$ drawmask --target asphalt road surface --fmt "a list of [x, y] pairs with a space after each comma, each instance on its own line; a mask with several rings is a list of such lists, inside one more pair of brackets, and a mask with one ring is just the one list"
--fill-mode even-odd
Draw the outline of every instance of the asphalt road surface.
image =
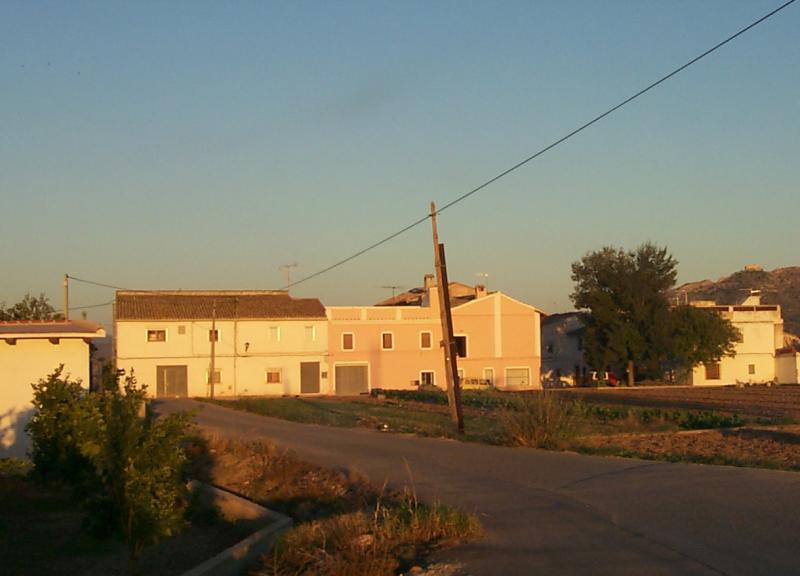
[[482, 445], [357, 429], [345, 429], [293, 423], [186, 400], [158, 401], [157, 410], [164, 412], [202, 406], [196, 422], [210, 432], [248, 439], [268, 439], [307, 460], [324, 466], [359, 470], [379, 487], [385, 481], [397, 488], [413, 483], [419, 496], [430, 501], [434, 499], [477, 513], [487, 532], [482, 541], [441, 552], [440, 560], [462, 562], [470, 575], [701, 575], [800, 574], [800, 474], [756, 469], [664, 463]]

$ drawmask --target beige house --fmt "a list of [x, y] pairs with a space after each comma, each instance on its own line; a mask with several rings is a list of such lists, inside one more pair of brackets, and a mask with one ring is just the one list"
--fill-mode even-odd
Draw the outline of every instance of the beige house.
[[697, 365], [690, 376], [690, 383], [696, 385], [750, 384], [775, 382], [779, 380], [776, 368], [776, 351], [784, 346], [783, 323], [780, 306], [760, 304], [760, 292], [754, 291], [741, 305], [721, 305], [708, 301], [694, 301], [692, 305], [716, 312], [729, 320], [741, 333], [741, 339], [735, 346], [735, 355], [722, 358], [719, 363]]
[[214, 396], [319, 394], [329, 392], [326, 352], [328, 340], [325, 310], [318, 299], [294, 299], [285, 291], [117, 291], [114, 325], [117, 369], [133, 370], [139, 383], [147, 384], [150, 396], [162, 397], [209, 396], [213, 339]]
[[63, 364], [65, 373], [70, 379], [80, 381], [88, 391], [90, 378], [90, 340], [105, 337], [105, 332], [100, 325], [84, 321], [23, 321], [19, 322], [0, 322], [0, 457], [14, 456], [21, 457], [25, 455], [30, 443], [24, 429], [33, 412], [32, 401], [32, 384], [44, 378]]
[[[329, 364], [332, 376], [332, 392], [344, 395], [364, 393], [376, 388], [397, 389], [414, 389], [421, 384], [446, 385], [444, 369], [438, 288], [429, 274], [424, 286], [389, 300], [398, 305], [328, 307]], [[502, 389], [521, 389], [540, 388], [540, 310], [499, 292], [487, 293], [483, 286], [476, 286], [467, 291], [461, 289], [451, 297], [452, 316], [457, 347], [459, 373], [465, 386], [493, 385]]]

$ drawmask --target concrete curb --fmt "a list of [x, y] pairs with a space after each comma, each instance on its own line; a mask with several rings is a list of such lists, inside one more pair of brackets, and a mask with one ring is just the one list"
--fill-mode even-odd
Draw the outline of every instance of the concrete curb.
[[221, 509], [223, 516], [229, 519], [240, 518], [270, 520], [270, 524], [199, 565], [183, 573], [182, 576], [230, 576], [246, 574], [253, 563], [259, 556], [266, 553], [278, 535], [292, 526], [292, 519], [282, 514], [275, 512], [222, 489], [192, 481], [190, 485], [190, 491], [200, 491], [207, 496]]

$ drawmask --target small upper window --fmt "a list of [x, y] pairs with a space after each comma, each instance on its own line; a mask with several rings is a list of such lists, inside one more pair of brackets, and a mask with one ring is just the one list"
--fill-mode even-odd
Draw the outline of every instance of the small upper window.
[[269, 337], [270, 341], [277, 342], [281, 341], [280, 340], [280, 327], [278, 326], [270, 326], [269, 329]]
[[342, 333], [342, 350], [354, 350], [354, 333]]
[[281, 369], [268, 369], [266, 372], [266, 384], [281, 384]]
[[394, 349], [393, 340], [393, 333], [387, 332], [381, 333], [381, 344], [383, 350], [390, 350]]
[[166, 330], [147, 330], [147, 342], [165, 342], [167, 334]]
[[177, 329], [179, 335], [184, 335], [186, 332], [186, 326], [184, 325], [179, 325]]
[[749, 364], [748, 366], [748, 370], [749, 374], [754, 375], [756, 372], [756, 368], [755, 364]]
[[218, 342], [219, 342], [219, 332], [218, 328], [213, 330], [209, 330], [209, 341]]
[[456, 347], [457, 357], [462, 358], [467, 357], [467, 336], [455, 336], [455, 343]]
[[420, 332], [420, 349], [432, 349], [432, 335], [430, 331]]
[[311, 342], [315, 341], [316, 339], [316, 327], [312, 325], [310, 326], [305, 326], [305, 340]]

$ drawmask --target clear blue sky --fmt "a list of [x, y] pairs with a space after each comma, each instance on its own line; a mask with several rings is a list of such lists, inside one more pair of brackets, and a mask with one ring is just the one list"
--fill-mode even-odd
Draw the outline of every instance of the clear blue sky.
[[[310, 274], [425, 215], [430, 200], [445, 203], [539, 149], [780, 4], [780, 0], [476, 2], [20, 2], [5, 0], [0, 8], [0, 300], [14, 302], [27, 292], [45, 292], [60, 306], [62, 273], [136, 289], [281, 288], [280, 264], [298, 261], [295, 277]], [[489, 273], [489, 285], [551, 312], [569, 309], [570, 264], [589, 251], [609, 244], [631, 248], [647, 240], [667, 246], [680, 262], [679, 281], [716, 278], [755, 262], [770, 268], [797, 264], [800, 235], [800, 4], [794, 5], [608, 119], [440, 216], [451, 278], [474, 283], [476, 271]], [[372, 303], [390, 294], [382, 285], [415, 286], [432, 267], [431, 231], [426, 223], [348, 265], [294, 288], [293, 295], [319, 297], [326, 304]], [[113, 292], [74, 283], [72, 305], [91, 304], [112, 299]], [[110, 309], [91, 310], [89, 318], [108, 320]]]

